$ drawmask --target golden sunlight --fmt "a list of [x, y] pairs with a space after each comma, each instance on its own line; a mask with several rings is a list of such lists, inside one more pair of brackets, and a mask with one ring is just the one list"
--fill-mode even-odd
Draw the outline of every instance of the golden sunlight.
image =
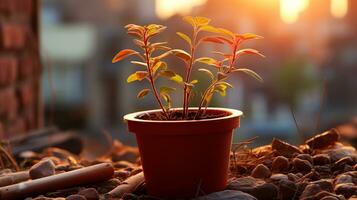
[[298, 19], [300, 12], [304, 11], [308, 6], [309, 2], [309, 0], [280, 0], [280, 14], [281, 18], [284, 22], [289, 24], [294, 23]]
[[330, 8], [331, 12], [331, 14], [335, 17], [339, 18], [343, 18], [347, 13], [348, 7], [348, 0], [331, 0]]
[[164, 19], [168, 18], [176, 14], [186, 15], [189, 14], [193, 7], [201, 5], [202, 5], [208, 0], [156, 0], [156, 4], [155, 9], [156, 14], [159, 18]]

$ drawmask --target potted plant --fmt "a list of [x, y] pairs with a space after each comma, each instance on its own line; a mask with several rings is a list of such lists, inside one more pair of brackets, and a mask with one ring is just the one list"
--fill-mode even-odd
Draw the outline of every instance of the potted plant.
[[[176, 33], [189, 45], [189, 52], [179, 49], [171, 49], [166, 42], [153, 42], [153, 38], [161, 34], [167, 27], [155, 24], [142, 26], [130, 24], [125, 27], [128, 34], [134, 36], [134, 43], [142, 52], [131, 49], [125, 49], [116, 54], [111, 62], [115, 63], [130, 56], [134, 56], [139, 59], [130, 62], [142, 68], [129, 76], [126, 82], [141, 81], [146, 80], [149, 84], [149, 88], [140, 91], [136, 97], [142, 98], [151, 92], [161, 109], [132, 113], [124, 116], [124, 120], [127, 122], [129, 131], [135, 133], [141, 157], [148, 193], [155, 196], [169, 198], [187, 198], [196, 196], [202, 192], [209, 193], [222, 190], [226, 187], [230, 152], [233, 130], [239, 126], [242, 112], [234, 109], [208, 107], [215, 92], [225, 97], [227, 88], [233, 88], [226, 80], [235, 73], [243, 72], [262, 82], [261, 77], [251, 69], [236, 67], [236, 60], [244, 54], [264, 55], [253, 49], [240, 49], [240, 46], [244, 41], [263, 38], [252, 33], [242, 34], [236, 34], [228, 30], [209, 25], [210, 20], [204, 17], [193, 17], [187, 16], [182, 19], [193, 27], [192, 37], [180, 32]], [[189, 107], [192, 96], [192, 92], [198, 80], [191, 78], [192, 70], [199, 65], [213, 66], [214, 70], [203, 68], [197, 68], [201, 72], [210, 77], [210, 83], [203, 93], [198, 107]], [[172, 108], [172, 99], [170, 94], [177, 89], [164, 86], [158, 88], [156, 80], [162, 77], [167, 78], [172, 81], [176, 82], [183, 91], [183, 104], [181, 108]], [[205, 43], [215, 43], [229, 46], [230, 52], [213, 52], [220, 59], [215, 59], [211, 57], [202, 57], [196, 58], [196, 48]], [[184, 77], [170, 70], [164, 59], [172, 54], [183, 61], [185, 72]], [[201, 32], [207, 32], [205, 36], [201, 37]]]

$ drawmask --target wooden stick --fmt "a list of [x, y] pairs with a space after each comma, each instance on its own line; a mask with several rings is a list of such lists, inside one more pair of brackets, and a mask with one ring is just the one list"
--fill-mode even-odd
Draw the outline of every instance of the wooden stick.
[[56, 190], [83, 184], [83, 185], [92, 183], [97, 182], [104, 181], [111, 178], [114, 174], [114, 170], [113, 166], [109, 163], [102, 163], [99, 164], [59, 174], [29, 181], [3, 187], [0, 188], [0, 199], [12, 200], [21, 199], [50, 191], [54, 191]]
[[22, 172], [18, 172], [6, 174], [1, 176], [0, 179], [0, 187], [6, 186], [18, 183], [29, 180], [30, 179], [29, 172], [27, 171], [20, 171]]
[[133, 176], [132, 176], [127, 179], [120, 185], [115, 188], [105, 195], [105, 198], [113, 198], [111, 197], [119, 198], [124, 197], [122, 196], [126, 193], [130, 193], [135, 191], [137, 187], [141, 185], [144, 181], [144, 176], [143, 172], [141, 172], [137, 174]]

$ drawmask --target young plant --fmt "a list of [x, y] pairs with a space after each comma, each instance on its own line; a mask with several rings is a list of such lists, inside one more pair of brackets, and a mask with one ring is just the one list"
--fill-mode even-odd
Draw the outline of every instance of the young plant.
[[[182, 19], [193, 27], [191, 37], [181, 32], [176, 34], [189, 44], [189, 52], [179, 49], [172, 49], [168, 47], [166, 42], [151, 42], [151, 38], [163, 32], [166, 28], [165, 26], [154, 24], [143, 26], [132, 24], [126, 25], [127, 33], [135, 37], [134, 42], [142, 51], [142, 54], [132, 49], [125, 49], [116, 54], [112, 61], [114, 63], [130, 56], [137, 56], [141, 61], [131, 61], [132, 64], [145, 67], [145, 71], [137, 71], [129, 76], [127, 80], [128, 83], [135, 81], [147, 80], [152, 88], [141, 90], [136, 97], [142, 98], [150, 92], [154, 95], [162, 111], [162, 114], [165, 119], [170, 120], [173, 113], [169, 110], [172, 106], [172, 101], [170, 94], [176, 88], [162, 87], [158, 91], [155, 80], [159, 77], [166, 77], [182, 86], [183, 94], [182, 119], [188, 119], [188, 109], [192, 95], [192, 90], [194, 86], [199, 81], [195, 79], [191, 79], [191, 75], [194, 65], [200, 64], [204, 64], [216, 67], [216, 75], [211, 70], [200, 68], [198, 70], [208, 75], [211, 80], [210, 84], [202, 95], [197, 112], [196, 113], [194, 119], [200, 119], [204, 113], [212, 98], [214, 93], [217, 92], [222, 96], [226, 96], [226, 88], [233, 88], [226, 80], [235, 72], [243, 72], [261, 81], [263, 80], [258, 74], [249, 69], [235, 66], [237, 59], [244, 54], [253, 54], [265, 57], [255, 49], [239, 49], [243, 41], [254, 39], [259, 39], [263, 37], [251, 33], [245, 34], [235, 34], [228, 30], [221, 28], [217, 28], [209, 25], [210, 19], [203, 17], [193, 17], [187, 16]], [[231, 48], [229, 53], [217, 52], [212, 52], [222, 57], [219, 61], [210, 57], [195, 58], [196, 51], [199, 45], [206, 42], [215, 43], [227, 45]], [[167, 69], [167, 63], [161, 60], [171, 54], [183, 60], [185, 67], [185, 74], [184, 78], [174, 72]], [[199, 33], [203, 31], [213, 33], [216, 35], [198, 38]], [[153, 53], [160, 50], [164, 52], [154, 57]], [[166, 102], [167, 106], [163, 106], [162, 99]]]
[[240, 67], [235, 66], [237, 59], [244, 54], [252, 54], [264, 57], [266, 57], [258, 51], [254, 49], [240, 49], [240, 45], [245, 41], [253, 39], [261, 39], [262, 37], [255, 34], [248, 33], [246, 34], [235, 34], [225, 29], [211, 27], [211, 31], [223, 35], [221, 36], [214, 36], [208, 37], [203, 39], [203, 42], [212, 42], [216, 43], [225, 44], [231, 48], [229, 53], [215, 51], [214, 54], [217, 54], [223, 58], [220, 60], [216, 60], [210, 57], [202, 57], [195, 60], [195, 62], [199, 62], [207, 65], [214, 66], [217, 70], [215, 76], [210, 70], [203, 68], [197, 70], [203, 72], [209, 76], [212, 81], [203, 94], [201, 100], [199, 104], [198, 111], [196, 112], [195, 119], [199, 118], [202, 113], [202, 107], [207, 108], [211, 100], [214, 93], [217, 92], [222, 96], [226, 96], [226, 89], [234, 87], [226, 81], [233, 73], [240, 72], [246, 73], [261, 82], [264, 80], [256, 73], [252, 70], [246, 68]]
[[[128, 83], [145, 80], [149, 82], [151, 89], [144, 89], [140, 91], [137, 95], [138, 98], [142, 98], [146, 96], [149, 92], [152, 92], [158, 103], [162, 111], [163, 115], [165, 119], [169, 119], [169, 109], [171, 108], [172, 102], [170, 95], [170, 93], [175, 89], [167, 87], [162, 87], [158, 90], [155, 82], [159, 76], [163, 76], [168, 77], [172, 80], [179, 82], [182, 82], [182, 77], [171, 71], [167, 71], [167, 64], [161, 60], [172, 52], [168, 46], [167, 47], [167, 42], [151, 42], [151, 39], [156, 36], [163, 32], [166, 28], [165, 26], [154, 24], [143, 26], [132, 24], [128, 24], [130, 25], [125, 26], [128, 34], [134, 36], [136, 39], [133, 40], [134, 44], [138, 46], [142, 50], [142, 54], [132, 49], [126, 49], [122, 50], [113, 57], [112, 63], [115, 63], [126, 58], [130, 56], [137, 56], [140, 60], [131, 61], [131, 63], [145, 68], [145, 70], [137, 71], [129, 76], [127, 79]], [[154, 53], [159, 50], [165, 51], [161, 55], [153, 56], [153, 52]], [[167, 106], [163, 106], [162, 99], [167, 102]]]

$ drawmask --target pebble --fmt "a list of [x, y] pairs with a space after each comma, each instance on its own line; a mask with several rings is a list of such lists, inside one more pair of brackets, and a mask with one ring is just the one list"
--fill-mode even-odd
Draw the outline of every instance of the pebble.
[[354, 163], [353, 159], [350, 157], [345, 157], [343, 158], [342, 158], [335, 162], [335, 168], [339, 169], [343, 169], [345, 165], [353, 165]]
[[292, 181], [285, 179], [281, 179], [278, 185], [279, 187], [278, 199], [293, 199], [294, 196], [297, 190], [297, 185]]
[[283, 174], [279, 174], [281, 173], [277, 174], [273, 174], [270, 178], [270, 180], [272, 180], [274, 182], [278, 182], [282, 180], [289, 180], [287, 175]]
[[243, 177], [234, 179], [233, 181], [228, 184], [227, 189], [235, 190], [239, 190], [240, 191], [245, 192], [255, 197], [260, 200], [267, 200], [276, 199], [278, 192], [278, 187], [275, 185], [271, 183], [267, 183], [263, 180], [259, 179], [252, 178], [254, 177], [246, 176], [248, 177]]
[[272, 171], [275, 172], [285, 172], [289, 170], [289, 161], [286, 157], [282, 156], [277, 156], [272, 162]]
[[309, 161], [300, 159], [301, 158], [294, 158], [293, 160], [293, 164], [296, 170], [299, 171], [307, 172], [311, 171], [312, 167], [311, 163]]
[[30, 174], [31, 179], [36, 179], [53, 175], [55, 174], [55, 165], [52, 160], [48, 159], [49, 160], [43, 160], [37, 163], [31, 167], [29, 171], [29, 176]]
[[299, 148], [288, 143], [274, 138], [272, 142], [272, 148], [274, 151], [275, 149], [278, 154], [289, 158], [294, 156], [295, 155], [300, 154], [302, 153]]
[[306, 141], [306, 144], [309, 145], [310, 148], [315, 149], [321, 149], [329, 146], [333, 144], [339, 140], [339, 135], [337, 131], [337, 129], [331, 129], [314, 137]]
[[319, 185], [315, 184], [308, 184], [303, 191], [300, 197], [301, 200], [304, 199], [308, 199], [312, 197], [316, 194], [320, 192], [321, 191], [321, 187]]
[[263, 179], [265, 178], [269, 178], [271, 174], [271, 172], [269, 168], [262, 164], [260, 164], [256, 166], [252, 171], [251, 176], [255, 178], [259, 178]]
[[312, 165], [313, 163], [313, 159], [311, 155], [307, 154], [300, 154], [295, 157], [300, 159], [309, 161]]
[[332, 192], [333, 190], [333, 179], [321, 179], [316, 181], [310, 182], [313, 184], [319, 185], [321, 189], [325, 191]]
[[249, 194], [245, 193], [241, 191], [231, 190], [226, 190], [218, 192], [217, 192], [207, 195], [195, 198], [193, 200], [231, 200], [235, 199], [244, 200], [257, 200], [255, 197]]
[[325, 154], [316, 154], [318, 155], [314, 155], [313, 158], [313, 163], [316, 165], [323, 165], [330, 164], [331, 161], [329, 155]]
[[341, 184], [344, 183], [353, 183], [353, 179], [352, 176], [346, 174], [342, 174], [340, 175], [335, 178], [335, 185]]
[[342, 183], [344, 184], [340, 184], [336, 185], [334, 189], [336, 194], [340, 194], [344, 196], [346, 198], [348, 198], [352, 196], [353, 195], [357, 195], [357, 185], [355, 185], [352, 183]]
[[86, 200], [86, 197], [85, 197], [81, 195], [75, 194], [76, 195], [71, 195], [66, 198], [66, 200]]
[[97, 200], [99, 199], [99, 195], [96, 189], [92, 188], [86, 188], [88, 189], [81, 190], [78, 194], [83, 196], [88, 200]]

